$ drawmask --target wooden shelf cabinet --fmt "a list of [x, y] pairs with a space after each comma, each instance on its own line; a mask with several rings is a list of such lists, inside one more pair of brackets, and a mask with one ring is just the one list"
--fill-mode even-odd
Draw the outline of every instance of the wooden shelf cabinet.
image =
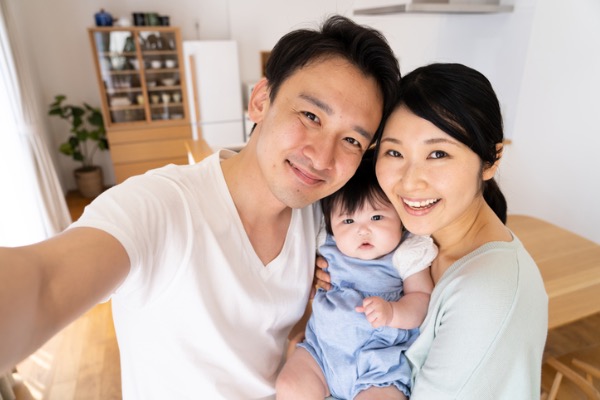
[[130, 176], [170, 163], [185, 164], [188, 158], [185, 143], [192, 138], [185, 79], [181, 34], [178, 27], [149, 26], [145, 27], [97, 27], [88, 29], [101, 98], [102, 107], [117, 183], [121, 182]]

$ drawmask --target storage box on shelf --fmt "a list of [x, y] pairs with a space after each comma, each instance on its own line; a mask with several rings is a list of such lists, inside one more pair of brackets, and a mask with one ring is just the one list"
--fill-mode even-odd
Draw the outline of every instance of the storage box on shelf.
[[188, 110], [180, 28], [172, 27], [147, 26], [143, 27], [90, 27], [89, 32], [102, 102], [102, 107], [117, 183], [121, 182], [130, 176], [142, 173], [149, 169], [172, 163], [181, 164], [188, 163], [185, 142], [191, 139], [192, 135]]

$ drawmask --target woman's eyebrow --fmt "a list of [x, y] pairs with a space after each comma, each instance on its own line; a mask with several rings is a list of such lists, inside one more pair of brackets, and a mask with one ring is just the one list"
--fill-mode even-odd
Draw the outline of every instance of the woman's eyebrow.
[[[425, 144], [434, 144], [445, 143], [453, 145], [458, 146], [461, 144], [456, 141], [445, 138], [432, 138], [424, 141]], [[381, 142], [390, 142], [396, 144], [402, 144], [402, 141], [398, 139], [391, 137], [385, 137], [381, 139]]]
[[433, 139], [429, 139], [425, 140], [425, 143], [428, 144], [435, 144], [444, 143], [453, 145], [457, 146], [460, 144], [455, 141], [456, 140], [451, 140], [447, 138], [431, 138]]

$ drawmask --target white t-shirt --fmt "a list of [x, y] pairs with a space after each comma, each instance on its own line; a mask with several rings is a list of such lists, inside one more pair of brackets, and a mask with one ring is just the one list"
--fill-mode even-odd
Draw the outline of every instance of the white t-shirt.
[[[123, 399], [273, 399], [275, 381], [282, 359], [288, 333], [304, 312], [313, 278], [317, 234], [322, 216], [318, 206], [294, 209], [284, 247], [276, 259], [264, 266], [251, 246], [226, 185], [217, 153], [198, 164], [187, 166], [169, 166], [132, 178], [102, 194], [87, 208], [81, 219], [72, 225], [102, 229], [117, 238], [125, 248], [131, 261], [131, 269], [125, 281], [112, 295], [113, 313], [121, 359]], [[221, 157], [227, 157], [229, 152], [221, 152]]]

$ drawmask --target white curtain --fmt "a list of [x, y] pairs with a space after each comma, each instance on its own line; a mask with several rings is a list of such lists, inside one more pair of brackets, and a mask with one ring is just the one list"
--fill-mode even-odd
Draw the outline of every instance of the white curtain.
[[32, 83], [32, 75], [29, 70], [24, 54], [20, 52], [18, 31], [11, 14], [10, 7], [11, 0], [0, 0], [0, 191], [0, 246], [14, 246], [32, 243], [45, 239], [58, 233], [68, 226], [71, 220], [56, 172], [46, 144], [47, 133], [41, 122], [41, 116]]

